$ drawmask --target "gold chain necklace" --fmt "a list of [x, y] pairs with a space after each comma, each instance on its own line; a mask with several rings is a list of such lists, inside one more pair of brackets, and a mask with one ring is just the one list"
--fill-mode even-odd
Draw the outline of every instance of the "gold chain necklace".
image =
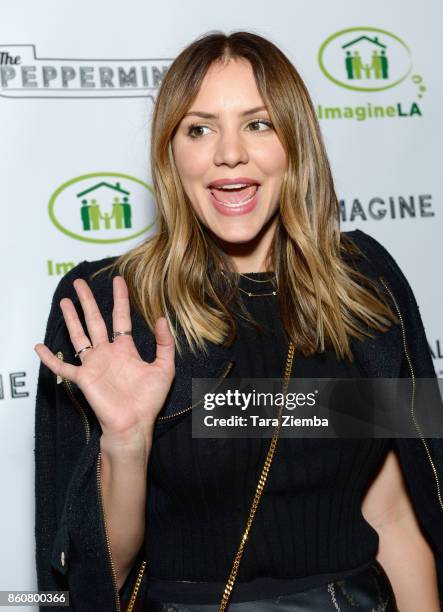
[[237, 288], [242, 292], [246, 294], [250, 297], [269, 296], [278, 294], [278, 290], [276, 290], [270, 293], [258, 293], [260, 294], [250, 292], [245, 290], [240, 287]]
[[[250, 297], [270, 296], [274, 295], [274, 296], [278, 294], [278, 288], [270, 293], [259, 293], [259, 294], [248, 291], [238, 286], [238, 289], [242, 292]], [[274, 281], [276, 277], [275, 276], [269, 279], [262, 280], [256, 279], [254, 279], [242, 273], [239, 273], [239, 275], [249, 280], [250, 281], [257, 283], [268, 283]]]
[[[225, 612], [229, 604], [229, 601], [235, 582], [244, 550], [248, 537], [267, 479], [277, 445], [280, 429], [280, 417], [284, 406], [280, 406], [278, 417], [278, 423], [275, 429], [259, 479], [241, 540], [223, 593], [218, 612]], [[289, 343], [285, 369], [283, 393], [286, 394], [292, 369], [295, 350], [295, 345], [291, 339]]]
[[[250, 297], [270, 296], [278, 294], [278, 288], [274, 291], [270, 293], [264, 293], [258, 294], [247, 291], [242, 288], [238, 286], [238, 289]], [[241, 276], [252, 282], [259, 283], [268, 283], [273, 281], [276, 279], [275, 274], [272, 278], [263, 280], [254, 279], [242, 273], [239, 273], [239, 276]], [[222, 269], [222, 274], [225, 275], [225, 274]]]
[[265, 283], [270, 282], [275, 279], [275, 274], [273, 278], [263, 280], [255, 279], [252, 278], [242, 273], [239, 273], [239, 275], [253, 282], [260, 283]]

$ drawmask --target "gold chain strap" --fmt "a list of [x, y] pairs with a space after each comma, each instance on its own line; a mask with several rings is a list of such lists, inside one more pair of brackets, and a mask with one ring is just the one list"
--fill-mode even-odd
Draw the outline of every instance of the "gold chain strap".
[[135, 584], [126, 612], [133, 612], [134, 607], [137, 596], [139, 591], [143, 576], [146, 566], [146, 562], [144, 559], [141, 564]]
[[[239, 547], [234, 558], [233, 565], [226, 584], [219, 607], [219, 612], [225, 612], [228, 606], [230, 597], [233, 589], [247, 540], [267, 479], [269, 471], [277, 445], [280, 428], [280, 418], [282, 410], [281, 405], [278, 416], [278, 424], [275, 429], [256, 489], [249, 514]], [[285, 369], [284, 395], [286, 393], [290, 376], [292, 371], [292, 367], [295, 350], [294, 344], [290, 340]]]

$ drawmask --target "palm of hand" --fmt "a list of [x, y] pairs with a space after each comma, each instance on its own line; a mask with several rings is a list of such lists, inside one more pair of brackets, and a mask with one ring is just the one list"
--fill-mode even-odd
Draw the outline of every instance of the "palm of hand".
[[[80, 367], [59, 360], [45, 344], [36, 344], [35, 349], [43, 363], [55, 374], [72, 381], [78, 385], [99, 420], [103, 432], [120, 435], [138, 430], [144, 431], [152, 426], [165, 401], [175, 374], [175, 343], [164, 316], [157, 319], [154, 330], [156, 341], [156, 359], [151, 363], [142, 360], [137, 350], [131, 335], [118, 335], [113, 342], [109, 341], [106, 326], [91, 290], [84, 279], [75, 279], [74, 286], [84, 312], [89, 338], [85, 333], [73, 303], [69, 298], [62, 298], [60, 304], [71, 341], [82, 363]], [[123, 278], [117, 275], [113, 280], [114, 307], [112, 315], [114, 331], [131, 331], [131, 323], [128, 290]]]
[[78, 384], [90, 405], [94, 407], [97, 416], [101, 422], [103, 428], [119, 431], [125, 431], [143, 422], [149, 425], [154, 423], [156, 417], [161, 409], [172, 382], [170, 374], [157, 365], [146, 362], [142, 360], [131, 338], [127, 338], [122, 341], [100, 345], [86, 355], [79, 375]]

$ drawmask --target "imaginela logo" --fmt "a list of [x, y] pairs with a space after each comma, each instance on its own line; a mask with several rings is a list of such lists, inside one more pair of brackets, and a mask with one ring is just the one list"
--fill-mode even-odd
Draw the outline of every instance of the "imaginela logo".
[[412, 91], [418, 100], [402, 101], [386, 98], [366, 100], [364, 105], [354, 98], [358, 104], [350, 104], [346, 106], [334, 106], [318, 105], [317, 112], [320, 119], [346, 119], [353, 118], [360, 120], [371, 118], [418, 117], [422, 115], [422, 108], [418, 101], [422, 98], [426, 88], [420, 75], [413, 73], [412, 52], [407, 43], [394, 33], [379, 28], [369, 27], [353, 27], [334, 33], [325, 40], [319, 49], [318, 60], [321, 71], [332, 83], [351, 92], [358, 92], [359, 97], [363, 93], [376, 95], [396, 87], [405, 82], [412, 82], [415, 86]]
[[59, 186], [52, 195], [49, 202], [49, 216], [54, 226], [66, 235], [77, 240], [94, 243], [116, 243], [136, 238], [148, 232], [154, 225], [155, 210], [151, 186], [136, 178], [125, 174], [104, 172], [85, 175], [73, 178]]

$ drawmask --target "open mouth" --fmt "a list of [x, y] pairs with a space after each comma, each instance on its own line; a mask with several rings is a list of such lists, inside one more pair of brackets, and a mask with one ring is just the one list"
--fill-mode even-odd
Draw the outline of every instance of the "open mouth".
[[209, 186], [209, 189], [215, 199], [223, 205], [235, 207], [237, 206], [241, 206], [249, 202], [255, 195], [259, 187], [259, 184], [243, 184], [239, 183], [237, 184], [232, 184], [221, 187]]

